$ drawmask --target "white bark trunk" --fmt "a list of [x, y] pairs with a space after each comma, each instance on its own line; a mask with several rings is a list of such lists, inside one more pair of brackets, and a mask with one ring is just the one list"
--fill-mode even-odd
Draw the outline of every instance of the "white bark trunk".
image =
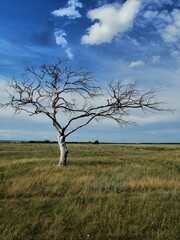
[[68, 151], [66, 146], [65, 137], [63, 136], [58, 136], [58, 142], [60, 150], [60, 155], [59, 164], [57, 165], [62, 166], [66, 166], [67, 164], [67, 157]]

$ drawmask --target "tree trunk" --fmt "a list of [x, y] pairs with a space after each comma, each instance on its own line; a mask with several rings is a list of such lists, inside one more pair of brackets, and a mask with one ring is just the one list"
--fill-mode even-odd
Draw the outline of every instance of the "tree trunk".
[[58, 166], [66, 166], [67, 164], [67, 157], [68, 151], [66, 146], [65, 137], [60, 135], [59, 137], [58, 135], [58, 142], [60, 150], [60, 157]]

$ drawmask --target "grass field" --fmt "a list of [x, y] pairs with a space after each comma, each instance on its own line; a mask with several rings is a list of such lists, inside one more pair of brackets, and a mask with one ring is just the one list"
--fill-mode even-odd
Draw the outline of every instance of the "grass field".
[[69, 152], [68, 158], [70, 166], [64, 167], [58, 167], [59, 150], [56, 144], [5, 143], [0, 143], [0, 174], [1, 186], [0, 205], [1, 209], [0, 232], [0, 239], [7, 240], [28, 240], [32, 239], [43, 240], [76, 240], [80, 239], [107, 240], [180, 240], [180, 235], [180, 186], [180, 144], [155, 145], [125, 144], [68, 144]]

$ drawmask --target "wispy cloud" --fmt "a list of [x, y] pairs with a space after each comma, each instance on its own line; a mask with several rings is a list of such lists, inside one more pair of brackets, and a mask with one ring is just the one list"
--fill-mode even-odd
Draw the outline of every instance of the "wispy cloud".
[[140, 7], [140, 0], [127, 0], [123, 5], [117, 4], [108, 4], [98, 8], [89, 11], [87, 15], [92, 21], [96, 20], [100, 21], [95, 23], [87, 30], [87, 34], [83, 36], [81, 40], [82, 44], [90, 44], [90, 45], [106, 43], [110, 43], [115, 36], [119, 33], [121, 33], [127, 31], [132, 25], [136, 15], [139, 11]]
[[67, 17], [68, 19], [72, 19], [81, 18], [81, 15], [77, 9], [78, 8], [83, 8], [82, 3], [77, 0], [69, 0], [67, 3], [66, 7], [62, 8], [57, 9], [59, 10], [55, 10], [51, 13], [55, 16], [58, 17]]
[[107, 0], [98, 0], [97, 5], [99, 7], [107, 4]]
[[146, 5], [151, 6], [151, 9], [158, 8], [164, 7], [162, 6], [165, 5], [170, 5], [174, 4], [174, 0], [142, 0], [143, 3], [146, 7]]
[[138, 67], [141, 67], [145, 65], [145, 63], [144, 62], [139, 60], [140, 61], [133, 61], [127, 65], [131, 68]]
[[66, 37], [66, 33], [65, 32], [61, 30], [62, 31], [56, 31], [54, 35], [55, 35], [56, 43], [57, 45], [61, 45], [64, 49], [67, 45], [67, 41], [65, 37]]
[[174, 43], [180, 40], [180, 10], [175, 8], [170, 12], [166, 10], [148, 10], [144, 12], [144, 14], [145, 22], [149, 22], [154, 25], [154, 26], [157, 30], [157, 33], [159, 33], [164, 41], [164, 42], [169, 43]]
[[[56, 17], [65, 17], [70, 20], [75, 20], [73, 19], [81, 18], [81, 15], [77, 9], [80, 8], [84, 7], [83, 6], [81, 2], [77, 0], [69, 0], [64, 8], [60, 8], [57, 10], [52, 11], [51, 14], [55, 16]], [[68, 46], [67, 35], [63, 29], [59, 30], [56, 29], [54, 34], [56, 42], [56, 44], [61, 46], [65, 51], [69, 59], [73, 59], [74, 57], [74, 55], [71, 48]]]
[[69, 59], [73, 59], [74, 56], [70, 47], [68, 47], [68, 43], [66, 39], [66, 33], [62, 30], [58, 30], [60, 31], [57, 31], [54, 33], [57, 46], [58, 45], [60, 45], [64, 50], [65, 48], [65, 51]]
[[174, 46], [170, 49], [170, 55], [173, 57], [178, 59], [179, 57], [180, 59], [180, 47], [179, 47], [176, 45]]
[[164, 41], [169, 43], [172, 42], [176, 42], [180, 40], [180, 10], [176, 9], [174, 9], [171, 14], [171, 23], [167, 24], [166, 27], [161, 30], [160, 29], [161, 35]]
[[161, 57], [158, 55], [156, 57], [156, 55], [152, 57], [151, 62], [154, 64], [158, 62], [159, 62]]
[[[149, 23], [154, 28], [153, 30], [153, 34], [159, 35], [165, 44], [166, 44], [167, 50], [169, 52], [170, 56], [178, 59], [180, 56], [180, 44], [179, 46], [180, 38], [180, 10], [177, 3], [171, 0], [158, 1], [158, 2], [154, 0], [153, 1], [145, 0], [147, 1], [144, 0], [145, 5], [144, 3], [142, 10], [142, 12], [143, 20], [139, 22], [140, 26], [146, 27]], [[154, 59], [156, 63], [158, 59]], [[171, 7], [167, 8], [167, 6], [168, 5]]]
[[74, 57], [74, 55], [71, 49], [71, 48], [68, 47], [68, 49], [67, 47], [65, 51], [69, 59], [73, 59]]
[[144, 17], [150, 21], [156, 17], [158, 17], [156, 16], [160, 13], [157, 11], [147, 10], [146, 12], [145, 10]]

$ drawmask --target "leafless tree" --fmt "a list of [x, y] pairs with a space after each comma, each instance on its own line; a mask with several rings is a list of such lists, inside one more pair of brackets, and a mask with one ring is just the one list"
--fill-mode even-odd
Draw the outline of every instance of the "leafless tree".
[[[124, 84], [120, 82], [112, 83], [107, 84], [107, 89], [103, 90], [98, 86], [91, 73], [80, 68], [74, 70], [63, 61], [59, 60], [57, 63], [49, 65], [42, 65], [39, 67], [27, 67], [25, 70], [25, 74], [22, 81], [13, 80], [8, 82], [8, 88], [9, 102], [0, 105], [3, 107], [10, 107], [14, 109], [16, 114], [23, 112], [27, 112], [30, 116], [34, 115], [43, 114], [51, 120], [58, 133], [58, 140], [60, 151], [59, 165], [67, 166], [67, 156], [68, 152], [66, 144], [66, 139], [70, 134], [87, 125], [94, 120], [98, 120], [102, 118], [107, 118], [115, 120], [120, 126], [133, 124], [129, 119], [130, 109], [152, 110], [161, 111], [163, 110], [163, 103], [158, 101], [156, 98], [156, 89], [151, 89], [145, 92], [136, 89], [136, 84], [132, 83]], [[65, 122], [63, 117], [67, 117]]]

